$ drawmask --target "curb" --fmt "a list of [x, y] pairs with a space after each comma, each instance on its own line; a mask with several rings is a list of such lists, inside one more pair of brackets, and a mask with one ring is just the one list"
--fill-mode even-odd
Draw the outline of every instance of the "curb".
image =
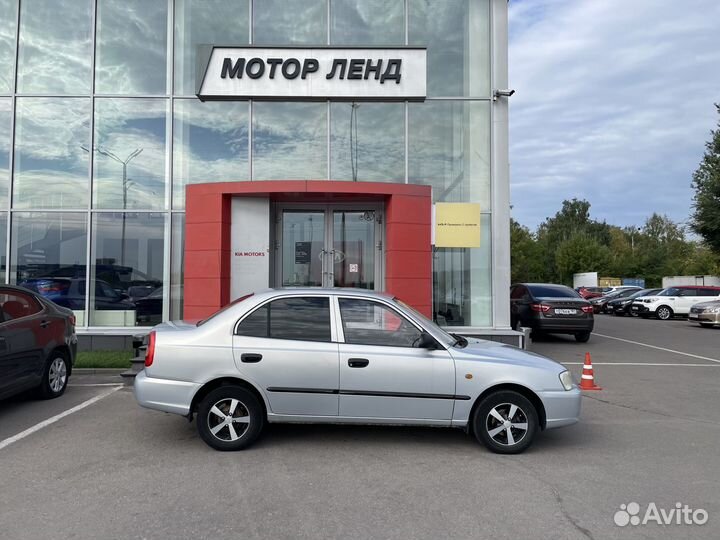
[[119, 375], [123, 372], [128, 368], [73, 368], [72, 373], [75, 374], [86, 374]]

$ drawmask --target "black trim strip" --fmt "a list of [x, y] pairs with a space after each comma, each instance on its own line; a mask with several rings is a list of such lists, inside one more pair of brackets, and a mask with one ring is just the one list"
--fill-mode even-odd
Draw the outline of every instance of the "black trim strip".
[[386, 397], [415, 398], [422, 399], [439, 399], [460, 400], [464, 401], [472, 399], [466, 395], [437, 394], [417, 393], [389, 392], [381, 392], [350, 390], [324, 389], [303, 388], [281, 387], [269, 387], [265, 390], [269, 392], [284, 393], [299, 393], [322, 394], [333, 394], [363, 396]]

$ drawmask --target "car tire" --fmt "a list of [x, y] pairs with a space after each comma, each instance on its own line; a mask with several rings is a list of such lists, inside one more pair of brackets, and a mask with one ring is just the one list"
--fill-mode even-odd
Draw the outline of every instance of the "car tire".
[[[490, 451], [500, 454], [515, 454], [523, 452], [531, 445], [539, 427], [538, 414], [533, 404], [522, 394], [512, 391], [497, 391], [484, 398], [475, 411], [472, 421], [473, 432], [478, 441], [485, 445]], [[507, 420], [510, 412], [514, 415], [509, 419], [515, 421], [508, 425], [501, 423], [501, 419]]]
[[576, 341], [580, 343], [584, 343], [588, 342], [590, 338], [591, 332], [581, 332], [574, 334]]
[[[204, 397], [200, 403], [197, 412], [197, 426], [198, 432], [203, 441], [213, 448], [220, 451], [233, 451], [245, 449], [253, 443], [259, 436], [263, 428], [265, 420], [263, 409], [255, 395], [247, 389], [240, 386], [229, 385], [217, 388]], [[235, 419], [228, 422], [229, 417]]]
[[38, 392], [39, 397], [43, 399], [53, 399], [62, 395], [65, 391], [67, 387], [69, 376], [69, 361], [66, 355], [59, 351], [53, 351], [46, 362]]
[[714, 325], [711, 323], [699, 323], [701, 327], [706, 328], [712, 328]]
[[661, 320], [670, 320], [673, 316], [673, 310], [669, 307], [664, 305], [657, 308], [655, 313], [657, 318]]

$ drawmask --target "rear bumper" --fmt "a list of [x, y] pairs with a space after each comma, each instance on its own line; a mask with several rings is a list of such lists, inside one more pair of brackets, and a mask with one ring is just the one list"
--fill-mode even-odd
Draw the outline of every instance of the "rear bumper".
[[536, 319], [534, 328], [541, 331], [560, 333], [592, 332], [594, 326], [594, 319], [582, 318], [573, 319], [549, 318], [544, 318], [542, 319]]
[[193, 397], [201, 385], [189, 382], [148, 377], [144, 369], [136, 377], [134, 383], [134, 395], [139, 404], [144, 407], [185, 416], [189, 414]]
[[538, 394], [545, 408], [546, 418], [546, 429], [549, 429], [571, 425], [578, 422], [581, 410], [581, 391], [575, 386], [572, 390], [568, 391], [563, 390], [539, 392]]

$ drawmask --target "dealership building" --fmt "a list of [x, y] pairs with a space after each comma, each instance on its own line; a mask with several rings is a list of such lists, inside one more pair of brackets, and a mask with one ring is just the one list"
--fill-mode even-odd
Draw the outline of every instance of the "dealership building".
[[507, 0], [0, 0], [0, 269], [9, 283], [24, 285], [73, 310], [85, 345], [103, 349], [124, 344], [130, 336], [164, 320], [205, 317], [238, 296], [268, 287], [293, 286], [358, 287], [392, 293], [446, 327], [468, 334], [511, 339], [508, 292], [510, 287], [507, 52]]

